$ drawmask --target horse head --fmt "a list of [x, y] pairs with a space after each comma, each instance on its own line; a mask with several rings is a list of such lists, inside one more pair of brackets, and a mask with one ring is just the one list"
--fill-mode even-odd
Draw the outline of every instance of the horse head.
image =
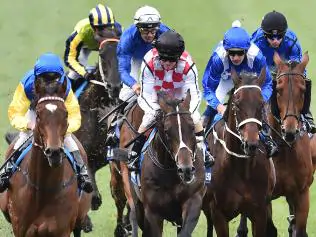
[[189, 110], [191, 97], [189, 90], [185, 99], [181, 100], [175, 99], [164, 92], [158, 92], [158, 101], [163, 114], [162, 119], [158, 126], [159, 133], [166, 151], [176, 164], [179, 177], [184, 182], [188, 184], [195, 180], [195, 168], [193, 164], [195, 157], [196, 146], [195, 127]]
[[110, 99], [118, 98], [121, 87], [121, 82], [118, 70], [117, 50], [117, 46], [119, 41], [119, 37], [113, 32], [109, 31], [108, 33], [98, 40], [100, 44], [99, 49], [99, 61], [97, 73], [96, 78], [104, 84], [105, 88], [108, 92]]
[[234, 69], [232, 71], [232, 79], [234, 83], [235, 89], [230, 99], [231, 109], [234, 115], [232, 121], [241, 139], [242, 143], [242, 148], [246, 154], [250, 156], [254, 156], [257, 149], [259, 145], [259, 132], [262, 126], [262, 116], [264, 103], [261, 92], [261, 87], [265, 80], [266, 74], [265, 68], [263, 68], [260, 73], [259, 78], [256, 74], [252, 73], [241, 72], [239, 77]]
[[277, 105], [280, 113], [281, 125], [281, 132], [284, 139], [290, 144], [295, 142], [296, 138], [299, 133], [300, 116], [304, 106], [304, 93], [306, 89], [306, 78], [304, 74], [305, 69], [309, 61], [309, 57], [307, 52], [304, 54], [301, 62], [290, 61], [285, 63], [276, 52], [274, 55], [274, 61], [276, 65], [277, 69], [276, 84], [276, 94]]
[[67, 110], [65, 106], [64, 99], [66, 93], [68, 80], [64, 78], [62, 83], [60, 82], [46, 85], [46, 87], [43, 87], [43, 80], [36, 80], [35, 85], [35, 95], [37, 96], [37, 100], [35, 109], [36, 113], [36, 124], [34, 130], [34, 145], [39, 147], [43, 152], [48, 160], [50, 167], [57, 167], [62, 164], [63, 152], [63, 143], [64, 139], [68, 126], [68, 120], [67, 122], [68, 115]]

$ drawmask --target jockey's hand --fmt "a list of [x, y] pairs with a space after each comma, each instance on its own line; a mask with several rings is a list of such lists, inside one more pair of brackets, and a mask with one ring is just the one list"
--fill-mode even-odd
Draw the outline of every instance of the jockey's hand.
[[141, 89], [140, 84], [137, 83], [132, 86], [132, 90], [134, 91], [136, 95], [140, 95], [140, 93]]
[[226, 108], [227, 107], [222, 104], [219, 104], [217, 107], [218, 114], [219, 113], [222, 115], [224, 115]]
[[94, 78], [94, 73], [92, 72], [86, 72], [84, 76], [84, 78], [88, 81], [95, 79]]

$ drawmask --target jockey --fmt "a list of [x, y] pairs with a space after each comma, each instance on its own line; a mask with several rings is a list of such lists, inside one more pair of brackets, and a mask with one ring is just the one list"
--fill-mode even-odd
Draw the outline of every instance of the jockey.
[[[138, 130], [139, 133], [144, 133], [153, 123], [159, 113], [160, 108], [157, 102], [157, 91], [162, 90], [171, 92], [179, 99], [185, 98], [186, 94], [189, 88], [191, 96], [190, 110], [195, 127], [195, 132], [198, 142], [205, 148], [203, 141], [205, 143], [203, 126], [200, 120], [199, 106], [201, 101], [201, 97], [198, 84], [198, 74], [196, 66], [188, 52], [184, 51], [185, 47], [184, 41], [180, 34], [176, 33], [175, 31], [169, 30], [161, 35], [155, 43], [155, 47], [145, 55], [141, 68], [141, 79], [142, 86], [140, 95], [138, 99], [139, 106], [144, 110], [144, 114], [141, 125]], [[129, 155], [129, 167], [133, 169], [137, 169], [137, 162], [134, 162], [139, 155], [146, 140], [146, 135], [141, 135], [135, 142]], [[212, 165], [213, 160], [209, 153], [205, 149], [205, 165], [207, 169]]]
[[[232, 27], [225, 33], [223, 41], [218, 44], [209, 61], [206, 67], [203, 78], [202, 83], [204, 91], [204, 97], [207, 102], [207, 108], [203, 116], [205, 121], [206, 120], [212, 121], [217, 112], [222, 115], [224, 114], [226, 107], [223, 103], [227, 94], [234, 86], [230, 73], [232, 68], [234, 68], [238, 74], [242, 71], [257, 73], [259, 75], [262, 68], [267, 67], [266, 61], [259, 48], [254, 44], [250, 42], [250, 37], [246, 31], [242, 28], [239, 21], [234, 21]], [[265, 144], [269, 157], [275, 155], [277, 151], [277, 146], [269, 135], [269, 129], [267, 126], [263, 126], [264, 132], [261, 137]], [[262, 87], [262, 95], [265, 102], [268, 102], [272, 93], [272, 81], [270, 72], [267, 69], [266, 79]], [[207, 124], [204, 120], [202, 124]]]
[[[261, 27], [256, 30], [252, 35], [252, 41], [259, 47], [266, 59], [269, 69], [270, 67], [271, 72], [275, 73], [275, 67], [273, 59], [274, 52], [278, 52], [281, 57], [286, 60], [296, 61], [300, 62], [302, 58], [302, 50], [296, 34], [288, 28], [287, 20], [283, 14], [276, 11], [273, 11], [266, 14], [263, 18], [261, 23]], [[309, 107], [311, 102], [311, 80], [306, 80], [306, 86], [304, 107], [306, 108], [306, 111], [302, 111], [303, 114], [310, 126], [312, 133], [316, 133], [316, 129], [311, 112]], [[275, 100], [274, 92], [271, 100]]]
[[[129, 102], [133, 100], [132, 96], [135, 94], [134, 100], [140, 92], [140, 84], [138, 83], [138, 79], [140, 71], [141, 63], [146, 53], [153, 47], [152, 44], [154, 40], [158, 38], [161, 34], [170, 29], [162, 23], [160, 14], [155, 8], [148, 6], [142, 6], [136, 12], [134, 18], [134, 24], [132, 25], [124, 31], [120, 39], [117, 50], [118, 60], [118, 68], [123, 86], [121, 90], [119, 98], [124, 101]], [[117, 140], [115, 132], [115, 123], [111, 123], [112, 125], [109, 130], [107, 140], [115, 144]]]
[[107, 31], [114, 31], [118, 36], [122, 34], [121, 26], [115, 19], [113, 12], [110, 8], [101, 4], [99, 4], [89, 12], [89, 17], [79, 21], [75, 27], [74, 31], [69, 37], [66, 41], [66, 47], [64, 55], [64, 61], [66, 66], [70, 68], [68, 76], [72, 81], [72, 85], [73, 89], [77, 89], [84, 80], [89, 80], [93, 79], [93, 72], [86, 70], [85, 66], [87, 66], [89, 54], [93, 51], [98, 51], [99, 47], [98, 39], [102, 37]]
[[[68, 113], [68, 127], [64, 142], [65, 146], [71, 153], [76, 162], [78, 177], [78, 184], [80, 188], [86, 192], [92, 192], [93, 187], [85, 165], [80, 154], [78, 146], [70, 134], [79, 129], [81, 122], [81, 116], [78, 102], [70, 86], [70, 82], [64, 75], [64, 71], [62, 63], [60, 59], [57, 55], [50, 53], [45, 53], [39, 57], [35, 64], [34, 69], [28, 71], [17, 87], [14, 94], [13, 99], [8, 108], [8, 114], [11, 125], [20, 131], [18, 139], [14, 145], [14, 150], [19, 149], [24, 143], [31, 133], [35, 126], [36, 118], [35, 111], [29, 106], [34, 102], [35, 96], [33, 91], [35, 82], [36, 79], [45, 80], [49, 83], [58, 81], [60, 83], [67, 79], [68, 82], [65, 103]], [[0, 175], [0, 192], [5, 191], [9, 185], [9, 178], [13, 175], [14, 165], [21, 153], [16, 153], [7, 164], [7, 165]]]

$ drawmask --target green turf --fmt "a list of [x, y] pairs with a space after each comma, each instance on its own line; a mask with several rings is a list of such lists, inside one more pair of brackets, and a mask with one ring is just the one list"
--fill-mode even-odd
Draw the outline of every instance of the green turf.
[[[255, 30], [260, 23], [262, 16], [267, 12], [274, 9], [281, 11], [287, 16], [289, 25], [297, 34], [304, 50], [309, 50], [311, 61], [308, 67], [309, 77], [315, 75], [316, 67], [313, 61], [316, 38], [313, 19], [316, 2], [310, 0], [301, 2], [284, 0], [277, 1], [273, 0], [260, 1], [244, 0], [197, 0], [193, 1], [183, 0], [140, 1], [116, 0], [108, 0], [107, 4], [112, 7], [118, 21], [125, 27], [131, 24], [135, 10], [140, 6], [145, 4], [152, 5], [158, 8], [162, 16], [163, 22], [180, 32], [184, 37], [187, 48], [194, 58], [201, 76], [213, 48], [222, 37], [224, 32], [230, 27], [232, 20], [241, 19], [243, 24], [250, 33]], [[32, 67], [37, 56], [46, 51], [51, 51], [63, 56], [64, 40], [68, 37], [77, 21], [87, 16], [90, 9], [95, 6], [97, 2], [90, 0], [56, 0], [52, 1], [44, 0], [22, 0], [18, 1], [1, 1], [0, 14], [0, 25], [1, 39], [0, 50], [1, 54], [0, 61], [0, 137], [10, 128], [7, 117], [7, 107], [12, 97], [13, 92], [18, 82], [25, 72]], [[98, 175], [98, 183], [103, 195], [103, 204], [100, 210], [91, 214], [95, 227], [94, 232], [83, 236], [103, 237], [113, 235], [116, 216], [114, 204], [109, 192], [109, 181], [108, 168], [104, 168]], [[288, 212], [284, 200], [274, 201], [274, 219], [279, 229], [279, 236], [286, 236], [287, 227], [286, 218]], [[308, 224], [309, 236], [316, 236], [316, 229], [314, 225], [315, 213], [316, 208], [314, 203], [316, 192], [313, 185], [311, 200], [311, 207]], [[0, 237], [12, 236], [10, 227], [2, 217], [0, 217]], [[202, 215], [193, 236], [205, 236], [205, 221]], [[165, 236], [176, 236], [175, 230], [170, 224], [166, 224]], [[4, 140], [0, 144], [0, 154], [2, 158], [6, 147]], [[236, 221], [232, 221], [232, 229], [235, 229]], [[314, 112], [316, 106], [312, 105]], [[232, 231], [230, 236], [234, 236]]]

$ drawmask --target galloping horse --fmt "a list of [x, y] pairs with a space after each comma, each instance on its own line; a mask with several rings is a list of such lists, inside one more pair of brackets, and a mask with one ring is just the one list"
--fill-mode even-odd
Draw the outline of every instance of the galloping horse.
[[[276, 184], [274, 189], [272, 198], [275, 199], [281, 196], [285, 196], [288, 203], [290, 212], [289, 221], [289, 236], [302, 237], [307, 237], [306, 228], [309, 209], [309, 188], [312, 183], [314, 170], [312, 160], [310, 144], [314, 144], [313, 139], [310, 141], [305, 127], [301, 118], [301, 113], [304, 109], [304, 100], [305, 82], [306, 78], [304, 72], [309, 60], [308, 53], [304, 54], [301, 62], [283, 62], [276, 52], [274, 56], [274, 61], [277, 67], [275, 95], [276, 104], [272, 103], [271, 107], [272, 111], [278, 110], [278, 114], [269, 112], [269, 123], [274, 129], [273, 138], [279, 143], [279, 152], [277, 156], [273, 158], [276, 171]], [[271, 234], [266, 236], [277, 236], [277, 231], [272, 221], [272, 212], [269, 212], [267, 225], [267, 229]], [[246, 219], [243, 218], [240, 227], [241, 234], [246, 232]], [[314, 162], [316, 153], [313, 150]], [[247, 235], [238, 235], [242, 237]]]
[[[64, 237], [69, 236], [73, 230], [75, 237], [80, 237], [81, 227], [86, 218], [87, 213], [90, 208], [91, 199], [91, 195], [85, 193], [79, 194], [76, 175], [73, 170], [72, 166], [65, 156], [63, 145], [64, 139], [68, 125], [67, 120], [67, 111], [65, 106], [64, 99], [67, 83], [64, 79], [64, 83], [55, 90], [54, 93], [47, 93], [42, 85], [37, 81], [35, 85], [35, 94], [38, 99], [36, 103], [36, 124], [33, 134], [34, 138], [33, 142], [26, 150], [26, 154], [21, 164], [17, 166], [17, 172], [12, 176], [11, 181], [10, 188], [0, 196], [0, 206], [7, 220], [12, 223], [14, 235], [18, 237], [45, 237], [49, 236], [56, 237]], [[87, 158], [82, 147], [78, 143], [84, 160], [87, 161]], [[11, 144], [7, 153], [7, 159], [12, 151], [14, 144]]]
[[194, 125], [189, 110], [191, 97], [189, 91], [184, 101], [171, 98], [162, 92], [158, 92], [158, 102], [162, 111], [162, 119], [157, 120], [156, 124], [157, 130], [144, 155], [141, 171], [141, 192], [140, 199], [141, 205], [137, 206], [138, 223], [143, 230], [143, 236], [150, 237], [157, 237], [162, 236], [163, 226], [163, 219], [174, 222], [178, 225], [178, 236], [182, 237], [191, 235], [198, 221], [202, 204], [202, 200], [206, 190], [204, 184], [204, 166], [202, 149], [197, 147], [194, 130]]
[[[137, 235], [138, 226], [136, 216], [135, 206], [132, 194], [132, 185], [130, 185], [130, 177], [128, 168], [126, 162], [118, 161], [114, 161], [110, 163], [111, 175], [110, 185], [111, 189], [111, 193], [116, 205], [117, 211], [117, 224], [114, 233], [115, 237], [124, 237], [128, 235], [129, 227], [129, 223], [131, 223], [132, 235], [134, 237], [138, 236]], [[125, 149], [126, 145], [131, 141], [136, 138], [138, 133], [137, 131], [141, 123], [144, 112], [135, 101], [130, 104], [131, 108], [127, 110], [126, 114], [124, 115], [123, 120], [122, 126], [120, 130], [120, 143], [119, 145], [120, 149]], [[124, 218], [123, 214], [127, 203], [128, 213]], [[127, 161], [127, 155], [122, 159]], [[118, 159], [115, 156], [114, 159]]]
[[207, 218], [208, 226], [207, 237], [213, 236], [213, 223], [218, 237], [229, 237], [229, 221], [241, 213], [251, 219], [253, 235], [257, 237], [265, 236], [265, 232], [267, 217], [267, 202], [272, 194], [273, 184], [273, 173], [263, 145], [259, 139], [259, 134], [262, 124], [264, 103], [261, 93], [261, 86], [264, 82], [265, 78], [265, 69], [262, 70], [259, 77], [254, 74], [242, 72], [239, 77], [233, 68], [232, 75], [235, 89], [230, 97], [223, 119], [216, 123], [213, 128], [209, 131], [207, 137], [211, 152], [215, 157], [215, 164], [212, 169], [212, 180], [210, 184], [207, 188], [207, 192], [203, 201], [203, 210]]
[[116, 50], [119, 39], [115, 34], [115, 32], [109, 32], [109, 35], [105, 36], [105, 40], [100, 42], [99, 57], [99, 62], [97, 66], [97, 70], [95, 76], [95, 80], [90, 81], [90, 82], [85, 90], [79, 98], [79, 102], [82, 116], [82, 126], [75, 134], [83, 145], [84, 148], [88, 156], [88, 164], [94, 186], [94, 189], [92, 199], [92, 209], [97, 210], [102, 203], [102, 199], [97, 186], [95, 178], [96, 171], [108, 164], [106, 156], [107, 152], [105, 144], [109, 124], [107, 119], [101, 120], [104, 115], [110, 112], [118, 102], [118, 98], [121, 86], [120, 79], [118, 72], [118, 65], [116, 53]]

